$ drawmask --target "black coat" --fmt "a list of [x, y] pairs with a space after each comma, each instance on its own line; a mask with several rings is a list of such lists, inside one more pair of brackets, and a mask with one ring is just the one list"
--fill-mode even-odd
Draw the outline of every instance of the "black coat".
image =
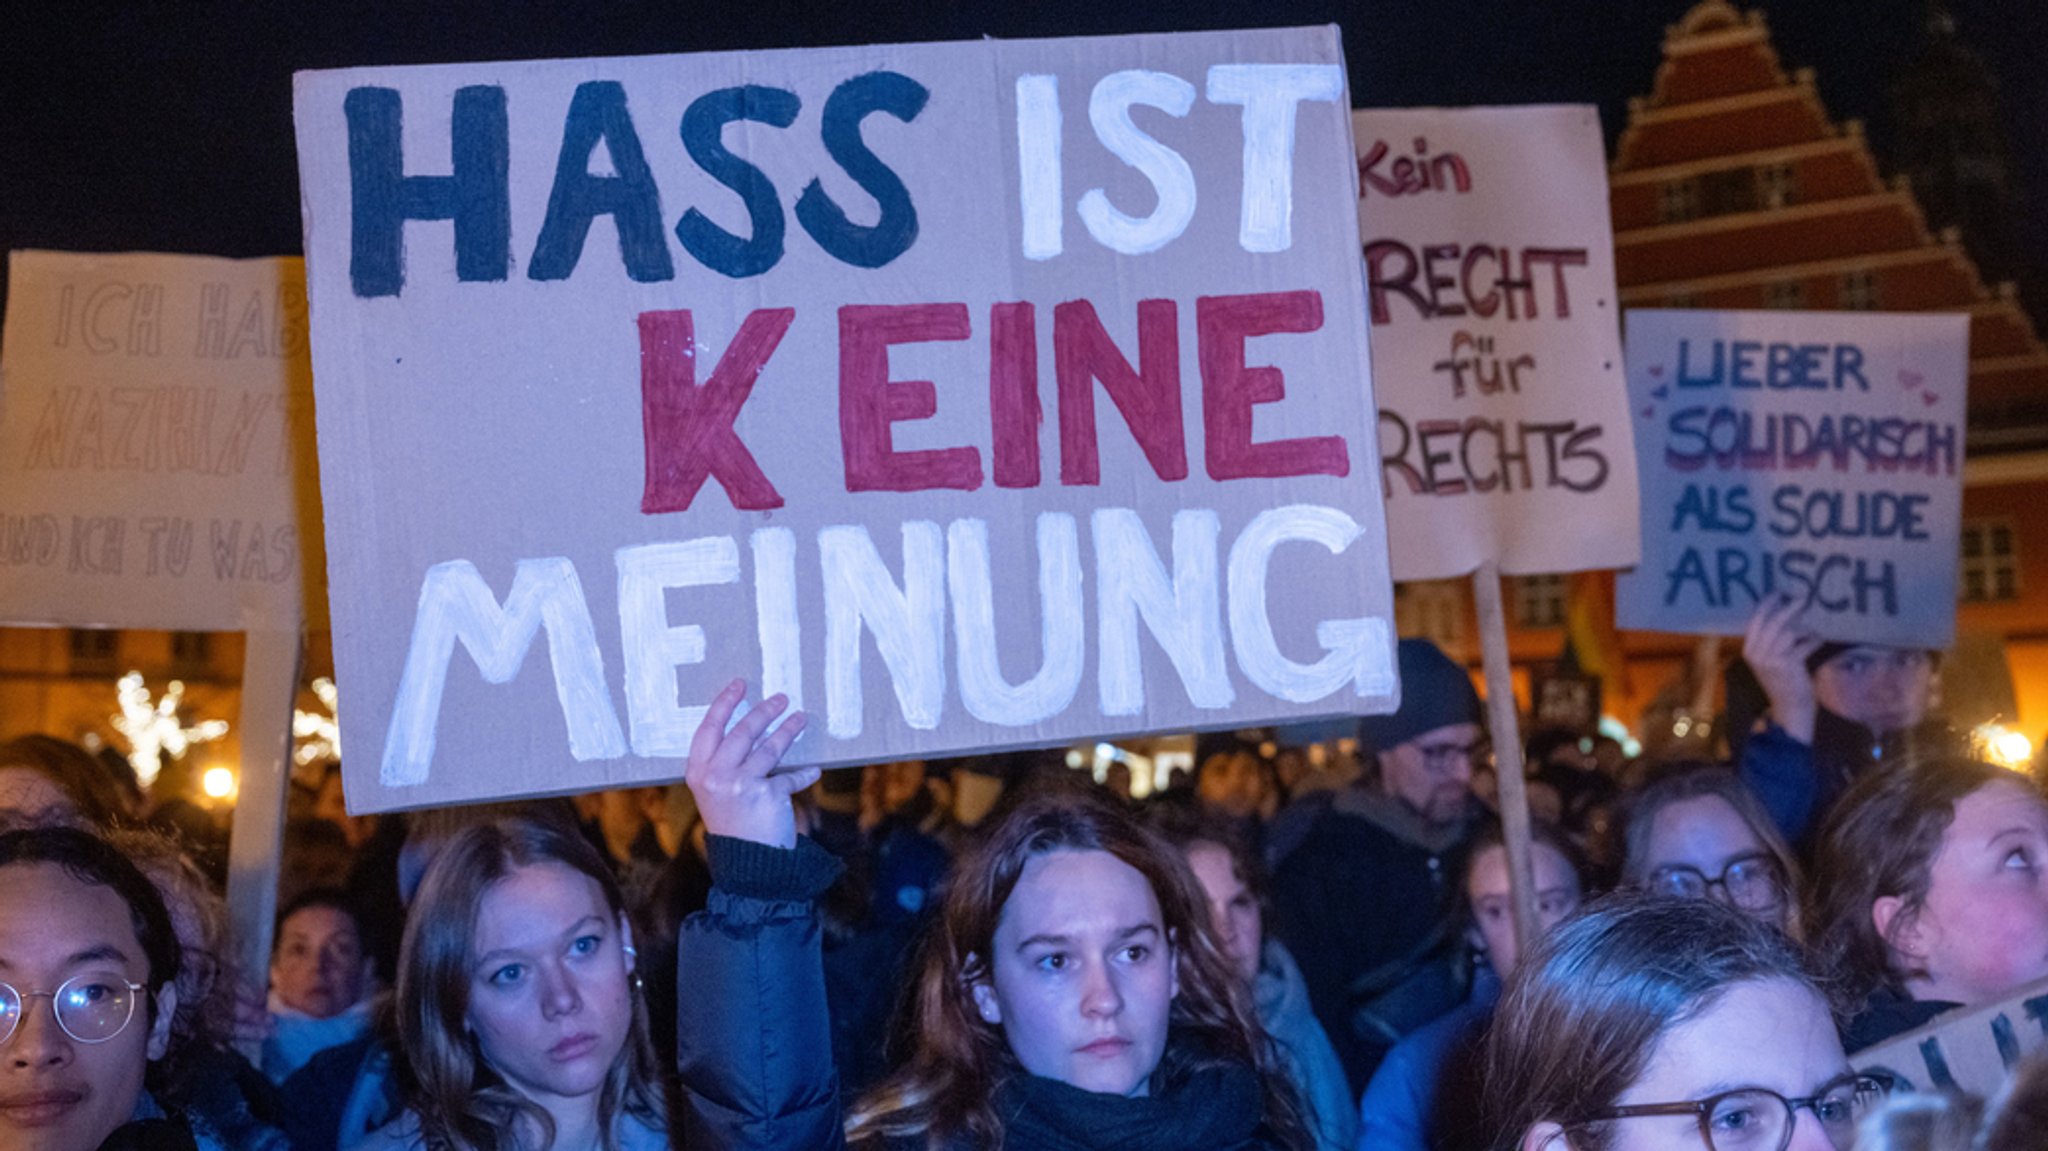
[[1429, 826], [1398, 800], [1355, 788], [1296, 816], [1304, 825], [1275, 846], [1285, 853], [1273, 861], [1270, 926], [1296, 960], [1308, 989], [1312, 1008], [1336, 1050], [1355, 1095], [1361, 1093], [1384, 1054], [1400, 1036], [1462, 1003], [1466, 988], [1457, 959], [1457, 941], [1444, 935], [1446, 892], [1458, 878], [1448, 874], [1472, 821], [1449, 827]]
[[[708, 851], [715, 886], [706, 909], [683, 923], [678, 946], [678, 1061], [684, 1100], [674, 1123], [687, 1147], [738, 1151], [842, 1151], [846, 1145], [821, 962], [822, 942], [813, 900], [831, 884], [840, 866], [829, 853], [805, 839], [792, 851], [713, 836]], [[1006, 1121], [1004, 1151], [1260, 1151], [1277, 1145], [1262, 1133], [1263, 1094], [1250, 1068], [1227, 1068], [1192, 1079], [1179, 1098], [1126, 1100], [1082, 1091], [1048, 1080], [1023, 1075], [1002, 1090], [996, 1105]], [[1186, 1136], [1197, 1120], [1205, 1131], [1242, 1130], [1219, 1143]], [[885, 1151], [927, 1151], [923, 1138], [891, 1140]], [[963, 1141], [947, 1151], [976, 1151]]]

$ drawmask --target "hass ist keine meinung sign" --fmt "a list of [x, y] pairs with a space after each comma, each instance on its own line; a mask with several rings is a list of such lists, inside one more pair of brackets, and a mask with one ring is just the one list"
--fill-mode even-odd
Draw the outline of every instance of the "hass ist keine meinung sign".
[[793, 759], [830, 765], [1170, 729], [1385, 710], [1396, 698], [1346, 82], [1336, 30], [1326, 29], [351, 70], [302, 74], [295, 85], [337, 646], [353, 808], [366, 811], [603, 787], [675, 776], [706, 701], [733, 674], [790, 696], [814, 718]]

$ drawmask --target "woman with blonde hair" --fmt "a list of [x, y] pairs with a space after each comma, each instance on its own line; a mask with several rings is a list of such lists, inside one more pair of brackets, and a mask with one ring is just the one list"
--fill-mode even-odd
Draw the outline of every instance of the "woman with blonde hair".
[[592, 846], [574, 830], [543, 819], [508, 817], [466, 827], [454, 835], [428, 867], [409, 911], [398, 980], [399, 1035], [415, 1081], [407, 1113], [371, 1138], [370, 1148], [431, 1148], [437, 1151], [652, 1151], [669, 1146], [658, 1075], [634, 968], [636, 954], [620, 888]]

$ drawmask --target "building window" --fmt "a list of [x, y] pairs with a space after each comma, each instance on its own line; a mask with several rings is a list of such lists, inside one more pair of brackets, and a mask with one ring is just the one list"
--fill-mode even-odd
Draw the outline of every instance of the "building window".
[[1513, 608], [1516, 625], [1524, 627], [1553, 627], [1562, 625], [1565, 616], [1566, 590], [1565, 577], [1555, 574], [1516, 576], [1513, 581]]
[[1661, 222], [1670, 223], [1696, 219], [1700, 214], [1701, 202], [1699, 182], [1694, 179], [1683, 179], [1664, 183], [1660, 186], [1659, 201], [1659, 218]]
[[1455, 579], [1400, 583], [1395, 586], [1396, 629], [1400, 635], [1427, 638], [1451, 652], [1462, 650], [1465, 643], [1466, 581]]
[[1766, 286], [1764, 296], [1764, 305], [1766, 309], [1783, 310], [1796, 310], [1804, 305], [1804, 294], [1803, 285], [1797, 281], [1781, 281], [1772, 283]]
[[1792, 165], [1781, 163], [1761, 166], [1756, 170], [1756, 186], [1758, 203], [1765, 208], [1782, 208], [1792, 203], [1796, 195], [1796, 183], [1795, 170]]
[[182, 632], [172, 632], [172, 662], [181, 674], [192, 674], [209, 670], [212, 662], [211, 634], [206, 632]]
[[2011, 522], [2002, 520], [1965, 522], [1961, 527], [1961, 555], [1959, 597], [1962, 602], [1991, 602], [2019, 599], [2020, 578], [2018, 553]]
[[1863, 311], [1876, 310], [1879, 306], [1878, 277], [1874, 271], [1865, 269], [1849, 272], [1842, 276], [1839, 287], [1839, 305], [1841, 309]]
[[69, 631], [69, 663], [72, 674], [106, 674], [112, 672], [119, 655], [119, 631], [80, 628]]
[[1753, 211], [1757, 206], [1758, 188], [1752, 175], [1747, 169], [1731, 169], [1708, 173], [1701, 177], [1701, 197], [1700, 212], [1705, 215], [1716, 216]]

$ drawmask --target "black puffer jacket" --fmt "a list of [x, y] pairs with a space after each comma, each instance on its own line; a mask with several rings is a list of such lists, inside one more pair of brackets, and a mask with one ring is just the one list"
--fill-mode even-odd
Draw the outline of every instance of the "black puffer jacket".
[[[834, 880], [840, 866], [831, 854], [805, 839], [792, 851], [712, 836], [707, 849], [714, 886], [707, 908], [684, 922], [679, 938], [678, 1055], [684, 1098], [677, 1125], [691, 1151], [839, 1151], [846, 1147], [821, 964], [822, 942], [813, 902]], [[996, 1104], [1006, 1123], [1003, 1151], [1265, 1151], [1276, 1146], [1262, 1125], [1263, 1095], [1256, 1073], [1248, 1067], [1225, 1067], [1198, 1073], [1171, 1097], [1126, 1099], [1087, 1092], [1047, 1079], [1022, 1075], [1002, 1088]], [[924, 1139], [893, 1140], [887, 1151], [926, 1151]], [[948, 1151], [979, 1151], [962, 1142]]]

